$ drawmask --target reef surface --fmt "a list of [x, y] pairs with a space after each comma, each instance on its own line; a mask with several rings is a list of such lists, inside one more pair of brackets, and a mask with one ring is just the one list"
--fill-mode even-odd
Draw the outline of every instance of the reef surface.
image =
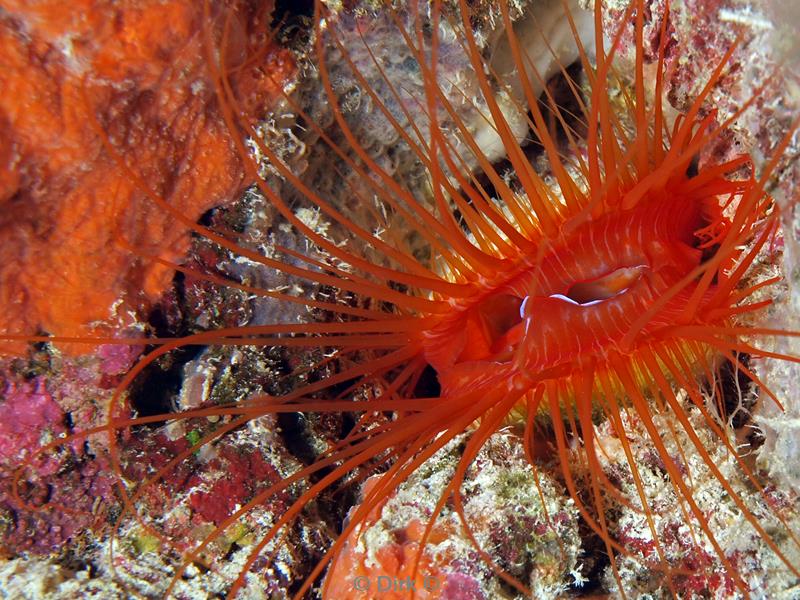
[[[9, 142], [0, 149], [0, 331], [70, 336], [94, 332], [177, 336], [219, 328], [325, 318], [308, 307], [281, 303], [209, 281], [201, 273], [232, 278], [254, 288], [290, 289], [299, 297], [330, 298], [357, 306], [359, 299], [265, 269], [190, 233], [142, 189], [142, 183], [176, 210], [217, 230], [234, 231], [240, 244], [286, 261], [274, 245], [325, 258], [289, 227], [261, 195], [247, 187], [243, 166], [223, 122], [205, 59], [201, 4], [184, 0], [84, 0], [65, 10], [60, 2], [6, 1], [0, 11], [0, 135]], [[42, 446], [70, 433], [105, 424], [111, 410], [122, 418], [242, 402], [260, 393], [279, 394], [325, 372], [301, 375], [301, 366], [320, 362], [318, 353], [247, 347], [189, 348], [170, 354], [151, 366], [111, 409], [115, 389], [146, 349], [141, 345], [64, 346], [5, 344], [0, 376], [0, 598], [161, 597], [185, 553], [222, 525], [228, 525], [189, 566], [172, 591], [179, 598], [213, 598], [226, 593], [261, 536], [309, 485], [297, 482], [230, 525], [227, 519], [259, 492], [313, 461], [352, 424], [353, 415], [284, 415], [237, 423], [230, 417], [205, 417], [138, 427], [118, 437], [101, 433], [77, 439], [42, 456], [15, 482], [15, 467]], [[552, 462], [543, 461], [539, 476], [524, 467], [519, 432], [510, 427], [493, 435], [468, 475], [462, 493], [474, 533], [495, 562], [545, 598], [619, 592], [599, 541], [583, 526]], [[260, 134], [296, 172], [344, 205], [358, 195], [358, 176], [332, 160], [316, 133], [303, 126], [280, 92], [283, 87], [335, 139], [337, 130], [310, 51], [307, 14], [283, 13], [279, 39], [271, 42], [259, 67], [270, 77], [241, 76], [238, 94], [247, 110], [263, 112]], [[740, 32], [749, 40], [735, 56], [733, 74], [714, 91], [711, 104], [722, 120], [751, 95], [774, 63], [771, 14], [732, 0], [673, 1], [666, 93], [676, 114], [682, 110]], [[330, 577], [333, 597], [372, 598], [351, 588], [355, 576], [410, 576], [422, 527], [456, 462], [460, 446], [455, 442], [428, 461], [374, 514], [364, 535], [349, 540]], [[775, 484], [766, 497], [751, 493], [729, 458], [717, 457], [731, 483], [759, 514], [797, 501], [797, 417], [800, 411], [794, 370], [767, 362], [759, 367], [788, 402], [779, 415], [744, 385], [736, 434], [750, 440], [756, 425], [764, 432], [758, 459]], [[245, 576], [243, 598], [285, 598], [313, 570], [369, 484], [321, 496]], [[735, 593], [709, 545], [686, 534], [678, 504], [644, 432], [630, 422], [630, 438], [670, 565], [698, 574], [677, 579], [676, 590], [685, 597], [727, 597]], [[453, 510], [444, 513], [423, 553], [421, 575], [437, 583], [428, 598], [485, 599], [515, 595], [475, 552]], [[629, 496], [612, 509], [614, 534], [642, 556], [620, 562], [620, 579], [627, 594], [668, 597], [648, 524], [636, 509], [639, 498], [613, 427], [602, 421], [597, 436], [609, 451], [603, 469]], [[700, 505], [718, 514], [712, 526], [734, 564], [766, 598], [796, 586], [756, 535], [735, 531], [741, 515], [698, 456], [687, 455], [684, 467], [703, 492]], [[788, 78], [772, 81], [727, 138], [705, 151], [700, 161], [718, 161], [745, 150], [761, 161], [785, 131], [799, 101]], [[364, 147], [409, 186], [419, 185], [417, 166], [392, 129], [342, 67], [337, 90]], [[374, 49], [394, 59], [395, 77], [408, 76], [396, 50], [405, 44], [367, 1], [348, 7], [337, 31], [355, 53], [365, 34]], [[797, 316], [796, 250], [799, 228], [790, 213], [785, 220], [784, 249], [788, 283], [768, 320], [789, 328]], [[272, 3], [241, 2], [231, 46], [244, 47], [275, 20]], [[800, 167], [788, 159], [771, 192], [787, 207], [797, 197]], [[318, 231], [334, 226], [297, 199], [297, 214]], [[468, 67], [454, 45], [447, 64], [456, 82], [468, 76]], [[269, 183], [287, 199], [295, 192], [262, 161]], [[121, 495], [117, 481], [140, 482], [159, 475], [137, 495]], [[497, 20], [490, 3], [474, 3], [486, 32]], [[607, 2], [606, 25], [618, 24], [625, 2]], [[774, 275], [774, 256], [764, 256], [753, 277]], [[153, 254], [193, 269], [178, 275], [167, 265], [147, 259]], [[633, 39], [622, 39], [620, 69], [631, 59]], [[654, 19], [644, 33], [653, 48], [661, 24]], [[228, 428], [228, 434], [194, 452], [191, 446]], [[361, 59], [377, 90], [382, 78]], [[661, 15], [663, 0], [655, 0], [649, 9]], [[355, 202], [352, 214], [370, 212]], [[657, 422], [668, 438], [669, 423]], [[335, 73], [337, 52], [328, 57]]]

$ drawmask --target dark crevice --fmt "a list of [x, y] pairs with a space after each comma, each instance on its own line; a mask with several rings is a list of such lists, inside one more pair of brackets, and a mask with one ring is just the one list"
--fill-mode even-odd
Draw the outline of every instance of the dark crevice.
[[[310, 465], [319, 460], [319, 430], [335, 431], [340, 430], [345, 435], [350, 432], [355, 424], [355, 417], [351, 415], [344, 417], [337, 415], [297, 413], [278, 414], [277, 420], [283, 445], [289, 453], [306, 465]], [[341, 532], [348, 510], [358, 502], [360, 486], [340, 482], [317, 496], [312, 505], [317, 512], [317, 519], [327, 524], [331, 531]], [[334, 467], [330, 466], [319, 470], [309, 476], [307, 480], [309, 484], [315, 483], [331, 473]], [[324, 422], [330, 418], [338, 419], [338, 429], [334, 424]], [[310, 510], [307, 505], [304, 510]]]
[[[750, 392], [753, 381], [748, 375], [738, 368], [733, 361], [726, 359], [717, 367], [717, 385], [722, 396], [722, 407], [724, 411], [722, 418], [726, 421], [732, 418], [733, 429], [740, 429], [750, 421], [750, 412], [756, 400], [756, 396]], [[739, 354], [737, 357], [742, 366], [748, 368], [751, 360], [750, 354]]]
[[[137, 415], [141, 417], [170, 413], [174, 411], [174, 400], [182, 386], [184, 366], [199, 355], [205, 346], [185, 346], [171, 352], [148, 365], [136, 379], [130, 389], [130, 402]], [[157, 304], [148, 315], [148, 323], [154, 336], [159, 338], [170, 337], [183, 337], [191, 333], [186, 322], [181, 318], [177, 323], [168, 316], [163, 306]], [[175, 304], [182, 307], [185, 303], [185, 275], [177, 271], [173, 279], [173, 291]], [[149, 347], [148, 352], [156, 348]]]
[[[182, 349], [177, 350], [160, 360], [155, 361], [146, 367], [132, 386], [130, 392], [130, 399], [131, 405], [139, 417], [153, 416], [173, 412], [174, 406], [174, 400], [181, 388], [183, 377], [183, 366], [197, 355], [197, 350]], [[160, 422], [155, 426], [162, 426]]]
[[[544, 119], [547, 124], [550, 137], [556, 142], [556, 147], [561, 151], [569, 149], [569, 139], [564, 126], [559, 119], [559, 115], [577, 139], [585, 138], [586, 132], [585, 125], [582, 121], [582, 112], [580, 100], [574, 95], [573, 88], [577, 88], [582, 68], [580, 61], [576, 61], [565, 69], [565, 73], [560, 72], [553, 76], [547, 83], [547, 89], [552, 97], [555, 107], [552, 106], [550, 101], [544, 93], [540, 99], [539, 107]], [[534, 132], [530, 131], [533, 146], [541, 152], [541, 141]], [[529, 112], [529, 118], [533, 120]]]
[[[579, 520], [579, 526], [583, 552], [581, 562], [583, 568], [581, 572], [584, 579], [584, 584], [570, 595], [574, 597], [589, 597], [594, 598], [603, 597], [607, 591], [603, 582], [605, 572], [612, 565], [604, 542], [599, 535], [586, 525], [583, 520]], [[609, 514], [605, 517], [610, 520]]]
[[699, 172], [699, 155], [695, 155], [687, 167], [686, 172], [686, 177], [690, 179], [696, 177]]
[[[693, 239], [688, 243], [695, 249], [700, 251], [700, 264], [703, 264], [714, 258], [721, 247], [719, 243], [708, 245], [703, 245], [707, 242], [696, 232], [701, 232], [712, 225], [711, 217], [703, 211], [700, 211], [700, 217], [699, 222], [694, 229]], [[717, 285], [719, 281], [718, 273], [715, 271], [711, 281], [711, 285]], [[689, 176], [691, 164], [687, 170], [687, 176]], [[701, 274], [698, 279], [703, 276]]]
[[277, 416], [277, 421], [285, 447], [293, 456], [297, 458], [305, 464], [311, 464], [317, 459], [317, 453], [314, 448], [314, 437], [313, 433], [308, 426], [307, 417], [302, 413], [297, 412], [295, 413], [282, 413]]
[[211, 226], [218, 211], [218, 207], [212, 207], [204, 212], [197, 221], [199, 225], [207, 228]]
[[429, 365], [424, 369], [415, 386], [413, 392], [413, 398], [437, 398], [441, 396], [441, 386], [436, 371]]
[[314, 14], [314, 0], [276, 0], [274, 9], [272, 15], [272, 21], [270, 25], [271, 29], [280, 28], [281, 33], [304, 26]]
[[352, 432], [356, 425], [357, 421], [353, 413], [342, 413], [342, 420], [339, 438], [343, 439]]
[[[559, 72], [546, 83], [555, 104], [555, 109], [544, 92], [539, 100], [539, 106], [548, 128], [548, 133], [555, 142], [558, 150], [568, 149], [568, 139], [564, 127], [558, 118], [559, 114], [567, 126], [575, 132], [574, 136], [578, 138], [586, 134], [585, 128], [581, 121], [580, 101], [575, 96], [569, 82], [578, 82], [582, 69], [581, 63], [577, 61], [565, 69], [565, 73]], [[533, 163], [543, 150], [541, 140], [530, 128], [525, 138], [520, 142], [520, 146], [529, 162]], [[478, 169], [472, 175], [473, 182], [469, 182], [478, 194], [481, 187], [489, 198], [498, 198], [498, 192], [485, 171]], [[513, 171], [512, 162], [507, 158], [502, 158], [492, 164], [493, 170], [500, 176]], [[472, 207], [473, 203], [462, 189], [460, 193], [466, 203]], [[462, 227], [467, 228], [459, 212], [455, 211]], [[533, 117], [529, 111], [528, 118], [533, 123]], [[577, 83], [572, 84], [577, 87]]]

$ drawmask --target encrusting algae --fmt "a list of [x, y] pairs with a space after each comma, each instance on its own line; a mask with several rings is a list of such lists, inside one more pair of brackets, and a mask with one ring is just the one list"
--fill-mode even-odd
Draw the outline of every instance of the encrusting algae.
[[[800, 590], [797, 487], [787, 463], [798, 446], [786, 417], [800, 411], [790, 363], [761, 357], [752, 346], [795, 357], [793, 296], [779, 266], [784, 247], [791, 256], [798, 177], [791, 78], [776, 67], [764, 16], [728, 0], [606, 1], [597, 20], [576, 1], [310, 3], [288, 9], [280, 2], [86, 2], [73, 12], [51, 3], [2, 2], [1, 75], [18, 93], [0, 97], [0, 130], [13, 141], [0, 152], [3, 252], [17, 252], [0, 267], [0, 332], [56, 335], [49, 343], [6, 338], [0, 372], [0, 452], [0, 589], [16, 597], [238, 597], [407, 598], [407, 591], [385, 581], [415, 581], [419, 598], [694, 597], [791, 597]], [[464, 295], [447, 301], [465, 317], [406, 361], [391, 358], [429, 324], [454, 287], [490, 285], [492, 260], [536, 238], [545, 257], [557, 236], [540, 233], [600, 185], [624, 188], [652, 169], [681, 135], [692, 148], [672, 175], [688, 191], [714, 186], [680, 260], [654, 242], [647, 252], [699, 269], [687, 285], [714, 291], [732, 279], [739, 302], [716, 304], [735, 318], [719, 336], [706, 322], [690, 322], [698, 339], [643, 351], [629, 371], [606, 346], [593, 354], [619, 361], [605, 371], [584, 355], [574, 364], [594, 369], [595, 380], [566, 371], [529, 386], [516, 407], [505, 391], [528, 385], [537, 372], [509, 382], [491, 376], [521, 356], [529, 331], [570, 303], [592, 309], [638, 288], [655, 264], [627, 264], [579, 279], [544, 298], [491, 292], [470, 308]], [[124, 339], [77, 343], [56, 339], [95, 332]], [[616, 67], [593, 55], [595, 24]], [[501, 406], [468, 416], [496, 392]], [[618, 182], [597, 166], [621, 164]], [[530, 208], [532, 187], [550, 204]], [[740, 304], [774, 303], [736, 316]], [[578, 271], [598, 257], [575, 253]], [[518, 47], [536, 63], [519, 70]], [[649, 165], [631, 147], [656, 152]], [[603, 222], [600, 210], [578, 224]], [[235, 197], [259, 175], [263, 184]], [[552, 335], [540, 355], [551, 361]], [[566, 356], [574, 339], [558, 339]]]

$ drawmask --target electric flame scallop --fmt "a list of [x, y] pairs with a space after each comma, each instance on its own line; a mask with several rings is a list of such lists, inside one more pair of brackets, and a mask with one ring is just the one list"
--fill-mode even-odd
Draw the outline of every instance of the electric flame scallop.
[[[266, 231], [196, 223], [152, 191], [94, 118], [105, 151], [164, 214], [214, 252], [205, 269], [142, 253], [140, 259], [169, 266], [190, 279], [248, 295], [255, 307], [250, 323], [158, 339], [116, 387], [105, 424], [46, 445], [14, 473], [15, 495], [30, 511], [58, 510], [53, 502], [31, 507], [21, 492], [40, 459], [77, 441], [102, 437], [117, 482], [118, 508], [109, 562], [124, 554], [119, 542], [135, 520], [165, 553], [175, 552], [163, 592], [182, 598], [200, 568], [225, 574], [218, 590], [231, 596], [276, 586], [297, 525], [318, 509], [340, 517], [329, 548], [304, 547], [313, 559], [280, 589], [293, 597], [372, 598], [354, 580], [430, 577], [443, 585], [416, 597], [503, 597], [580, 594], [580, 560], [595, 566], [589, 589], [634, 597], [642, 590], [686, 598], [702, 593], [751, 598], [798, 588], [800, 557], [796, 494], [760, 472], [728, 420], [726, 391], [716, 376], [724, 368], [758, 388], [759, 402], [789, 406], [759, 377], [758, 360], [798, 362], [794, 353], [766, 348], [773, 339], [789, 344], [796, 331], [757, 325], [783, 278], [753, 275], [777, 254], [783, 210], [767, 193], [784, 168], [798, 122], [787, 124], [764, 160], [709, 150], [729, 142], [737, 123], [760, 103], [768, 81], [725, 115], [712, 109], [744, 53], [741, 39], [724, 49], [679, 114], [665, 101], [679, 52], [670, 3], [633, 0], [622, 8], [585, 10], [575, 2], [500, 3], [489, 8], [462, 0], [349, 6], [316, 1], [304, 39], [294, 24], [276, 22], [273, 36], [295, 47], [308, 81], [286, 90], [282, 105], [296, 128], [250, 119], [230, 80], [257, 66], [259, 54], [236, 51], [237, 6], [205, 6], [203, 34], [220, 111], [252, 181], [249, 199], [273, 220]], [[129, 417], [124, 402], [153, 367], [191, 346], [247, 347], [288, 356], [289, 367], [247, 397], [213, 405], [209, 392], [191, 406], [185, 384], [182, 412]], [[277, 423], [301, 412], [307, 420], [343, 415], [344, 424], [282, 471], [251, 457], [245, 461], [265, 478], [242, 491], [206, 482], [162, 510], [166, 516], [183, 501], [214, 525], [179, 540], [162, 519], [143, 514], [152, 494], [210, 453], [215, 465], [241, 465], [242, 456], [226, 445], [269, 422], [271, 444], [288, 443], [276, 433]], [[495, 521], [474, 509], [481, 469], [502, 472], [500, 454], [526, 497], [514, 496], [518, 514], [531, 515], [521, 555], [504, 553]], [[163, 422], [193, 424], [194, 433], [132, 479], [127, 446]], [[143, 340], [18, 336], [15, 341], [130, 344]], [[533, 539], [551, 544], [562, 565], [548, 569]], [[515, 515], [507, 495], [494, 493], [498, 514]], [[234, 494], [237, 500], [207, 508], [214, 492]], [[352, 498], [347, 516], [327, 506]], [[724, 501], [727, 523], [709, 506]], [[584, 554], [565, 539], [581, 535]], [[273, 323], [264, 314], [289, 315]], [[732, 541], [730, 527], [747, 538]]]

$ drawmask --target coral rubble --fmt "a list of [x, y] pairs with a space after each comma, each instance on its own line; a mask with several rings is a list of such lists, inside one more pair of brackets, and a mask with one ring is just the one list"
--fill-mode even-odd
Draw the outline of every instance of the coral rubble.
[[[450, 501], [425, 537], [425, 530], [436, 506], [457, 465], [464, 436], [452, 441], [413, 473], [396, 492], [375, 509], [362, 528], [357, 528], [346, 541], [343, 551], [327, 576], [323, 597], [332, 600], [345, 597], [357, 600], [379, 597], [398, 599], [407, 597], [407, 590], [397, 582], [413, 582], [419, 598], [487, 600], [503, 596], [502, 579], [476, 550], [472, 537], [499, 570], [529, 585], [536, 598], [554, 598], [583, 581], [578, 557], [582, 549], [578, 526], [578, 514], [570, 498], [548, 475], [533, 472], [523, 453], [521, 440], [512, 433], [500, 431], [491, 437], [469, 468], [459, 491], [468, 532]], [[363, 492], [368, 493], [372, 486], [368, 481]]]
[[[84, 0], [71, 4], [6, 0], [0, 17], [0, 134], [7, 142], [0, 149], [0, 331], [75, 335], [99, 329], [141, 332], [145, 309], [157, 308], [148, 326], [174, 336], [217, 328], [327, 318], [311, 308], [248, 294], [247, 286], [358, 305], [358, 298], [286, 275], [224, 251], [208, 240], [190, 238], [126, 170], [131, 168], [154, 193], [192, 220], [223, 203], [228, 207], [206, 217], [213, 228], [236, 231], [237, 243], [285, 261], [275, 244], [325, 263], [324, 253], [293, 231], [260, 194], [252, 190], [230, 203], [245, 185], [242, 165], [220, 115], [204, 52], [202, 3], [189, 0]], [[106, 421], [114, 388], [144, 350], [138, 346], [108, 345], [79, 358], [43, 349], [29, 359], [0, 362], [0, 556], [12, 558], [0, 566], [0, 592], [31, 599], [161, 597], [181, 567], [172, 591], [179, 598], [212, 598], [225, 593], [246, 566], [242, 597], [287, 598], [321, 558], [356, 502], [356, 488], [324, 495], [252, 563], [247, 562], [261, 538], [305, 489], [302, 481], [266, 499], [258, 494], [310, 464], [343, 436], [353, 415], [264, 417], [235, 425], [233, 416], [201, 417], [128, 429], [111, 443], [105, 433], [81, 438], [36, 459], [13, 486], [13, 469], [43, 445]], [[596, 425], [607, 477], [623, 491], [623, 502], [608, 501], [612, 533], [634, 554], [618, 558], [618, 578], [604, 562], [597, 538], [578, 524], [577, 510], [549, 460], [534, 474], [525, 461], [517, 432], [498, 431], [469, 468], [461, 490], [469, 534], [450, 501], [422, 544], [426, 524], [459, 459], [459, 439], [425, 463], [352, 534], [326, 578], [327, 598], [371, 598], [353, 586], [359, 576], [376, 590], [381, 576], [399, 580], [418, 574], [418, 598], [487, 599], [516, 594], [476, 552], [470, 534], [501, 570], [519, 579], [543, 599], [579, 593], [585, 576], [593, 576], [588, 589], [655, 597], [728, 597], [734, 588], [698, 522], [688, 522], [646, 436], [629, 421], [630, 438], [664, 560], [661, 556], [614, 429], [606, 422]], [[376, 230], [392, 228], [390, 215], [378, 224], [363, 177], [321, 142], [321, 132], [346, 147], [309, 52], [299, 57], [270, 44], [261, 65], [272, 77], [241, 76], [237, 96], [251, 115], [271, 105], [258, 130], [296, 174]], [[280, 348], [212, 348], [164, 357], [114, 407], [122, 416], [236, 404], [265, 393], [279, 395], [337, 366], [302, 372], [321, 357]], [[756, 532], [736, 529], [743, 516], [684, 435], [670, 447], [690, 478], [725, 555], [758, 597], [784, 592], [796, 584]], [[667, 95], [677, 112], [692, 98], [737, 32], [712, 26], [718, 13], [744, 28], [717, 0], [687, 0], [668, 24]], [[330, 48], [329, 59], [346, 116], [369, 154], [415, 190], [425, 190], [416, 160], [343, 62], [340, 48]], [[395, 102], [382, 73], [371, 69], [363, 39], [387, 62], [389, 76], [409, 79], [415, 70], [389, 17], [371, 17], [374, 3], [359, 2], [334, 25], [348, 50], [385, 103]], [[704, 153], [702, 161], [731, 156], [744, 147], [767, 152], [784, 129], [791, 110], [770, 87], [758, 101], [760, 112], [735, 123], [735, 134]], [[770, 510], [797, 505], [794, 493], [772, 487], [760, 495], [687, 402], [686, 408], [712, 457], [751, 511], [778, 529]], [[764, 75], [767, 50], [758, 45], [739, 50], [735, 71], [745, 75], [724, 80], [710, 101], [723, 119]], [[796, 425], [762, 408], [760, 423], [780, 431], [763, 446], [760, 460], [780, 480], [798, 481], [783, 457], [796, 455]], [[228, 46], [242, 55], [253, 30], [267, 26], [273, 3], [242, 2]], [[262, 159], [266, 179], [314, 230], [334, 228]], [[304, 69], [295, 98], [322, 129], [304, 128], [276, 87], [294, 74], [296, 58]], [[440, 46], [454, 80], [467, 89], [470, 68], [457, 39]], [[403, 120], [413, 113], [420, 82], [407, 81], [394, 111]], [[797, 397], [790, 369], [764, 366], [775, 389]], [[492, 143], [492, 129], [467, 101], [463, 117]], [[146, 258], [150, 253], [193, 269], [169, 286], [174, 270]], [[484, 28], [499, 18], [490, 3], [476, 2]], [[621, 2], [607, 2], [609, 30], [622, 17]], [[202, 273], [239, 281], [242, 289], [219, 286]], [[623, 37], [618, 62], [624, 68], [634, 40]], [[646, 40], [656, 49], [660, 23], [647, 23]], [[779, 187], [788, 196], [798, 187], [790, 169]], [[666, 440], [678, 437], [665, 415], [657, 422]], [[671, 590], [662, 574], [665, 564], [677, 573]], [[332, 236], [358, 247], [345, 229]], [[230, 427], [213, 445], [198, 442]], [[0, 350], [22, 352], [22, 345], [4, 344]], [[35, 510], [48, 503], [68, 510]], [[655, 15], [665, 3], [651, 2]], [[200, 543], [204, 550], [185, 558]]]

